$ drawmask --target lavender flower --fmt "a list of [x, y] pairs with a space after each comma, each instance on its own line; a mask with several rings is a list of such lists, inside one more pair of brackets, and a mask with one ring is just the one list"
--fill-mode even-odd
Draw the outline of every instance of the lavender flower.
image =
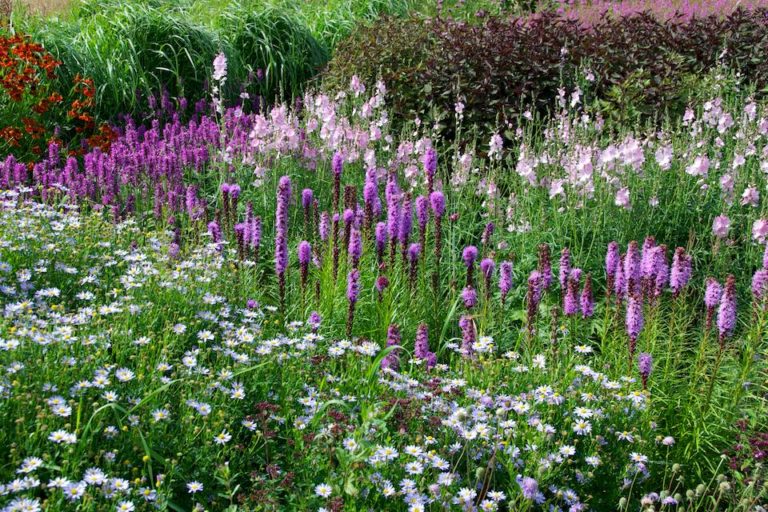
[[330, 226], [331, 221], [330, 216], [327, 212], [323, 211], [320, 215], [320, 220], [318, 228], [318, 231], [321, 241], [327, 242], [329, 236]]
[[501, 295], [502, 304], [505, 304], [506, 298], [508, 294], [512, 287], [513, 279], [513, 263], [509, 261], [505, 261], [500, 264], [500, 270], [499, 287]]
[[517, 482], [521, 489], [524, 498], [530, 500], [534, 500], [538, 499], [539, 492], [538, 489], [538, 484], [536, 480], [530, 477], [518, 477]]
[[656, 298], [660, 297], [669, 282], [670, 270], [667, 261], [667, 246], [663, 244], [654, 248], [654, 286], [653, 297]]
[[726, 338], [732, 335], [736, 325], [736, 289], [735, 278], [732, 274], [727, 277], [725, 288], [722, 295], [718, 312], [717, 324], [719, 332], [720, 349], [724, 350], [724, 343]]
[[763, 259], [762, 264], [764, 269], [768, 270], [768, 243], [766, 243], [766, 247], [764, 251]]
[[484, 278], [485, 287], [486, 299], [489, 298], [491, 289], [491, 282], [495, 268], [495, 262], [490, 258], [484, 258], [480, 263], [480, 269], [482, 274]]
[[614, 275], [614, 290], [617, 301], [618, 305], [624, 297], [625, 291], [625, 281], [623, 267], [624, 256], [620, 254], [617, 264]]
[[410, 267], [410, 271], [409, 275], [410, 283], [411, 288], [415, 287], [417, 276], [418, 261], [421, 251], [421, 247], [419, 243], [414, 243], [409, 246], [407, 253], [407, 257]]
[[436, 354], [430, 351], [429, 347], [428, 330], [428, 326], [423, 323], [418, 326], [414, 346], [414, 355], [416, 359], [425, 360], [427, 368], [431, 368], [435, 366], [437, 361]]

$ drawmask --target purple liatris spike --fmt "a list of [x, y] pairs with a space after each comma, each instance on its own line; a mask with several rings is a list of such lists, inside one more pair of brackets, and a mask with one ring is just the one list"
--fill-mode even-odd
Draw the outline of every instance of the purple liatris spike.
[[711, 277], [707, 278], [704, 300], [707, 314], [706, 317], [706, 328], [708, 331], [711, 327], [715, 311], [719, 304], [722, 296], [722, 287], [718, 281]]
[[285, 286], [285, 274], [288, 264], [288, 211], [291, 194], [291, 179], [287, 176], [281, 176], [278, 186], [276, 215], [275, 262], [275, 267], [278, 280], [281, 310], [282, 308], [284, 312]]
[[564, 248], [561, 253], [559, 264], [559, 280], [561, 288], [564, 290], [566, 289], [568, 282], [568, 277], [570, 270], [571, 265], [570, 260], [570, 253], [568, 248]]
[[472, 284], [473, 278], [474, 264], [478, 256], [478, 249], [474, 246], [468, 246], [463, 249], [462, 258], [467, 269], [466, 280], [468, 286]]
[[579, 311], [579, 297], [578, 295], [580, 283], [579, 284], [581, 271], [577, 272], [578, 269], [573, 269], [567, 279], [566, 290], [563, 299], [563, 313], [567, 316], [571, 316], [576, 315]]
[[620, 263], [620, 256], [618, 243], [612, 240], [608, 245], [605, 261], [606, 275], [607, 275], [606, 292], [609, 298], [613, 291], [616, 277], [616, 273]]
[[399, 222], [399, 232], [398, 237], [404, 252], [406, 250], [409, 240], [412, 227], [413, 211], [410, 195], [406, 194], [401, 207], [401, 216]]
[[639, 335], [642, 330], [644, 324], [642, 296], [637, 293], [629, 295], [627, 300], [626, 319], [626, 327], [630, 342], [629, 344], [630, 358], [634, 358], [636, 343]]
[[679, 295], [690, 279], [692, 270], [691, 263], [691, 257], [685, 253], [685, 249], [679, 246], [675, 251], [671, 268], [670, 277], [670, 285], [676, 298]]
[[389, 281], [387, 277], [382, 275], [378, 277], [375, 283], [375, 287], [378, 293], [378, 299], [380, 303], [383, 298], [383, 293], [385, 289], [389, 286]]
[[347, 321], [347, 337], [351, 336], [354, 318], [355, 306], [358, 299], [360, 288], [359, 280], [360, 276], [359, 271], [355, 269], [349, 272], [347, 282], [347, 298], [349, 302]]
[[642, 248], [641, 257], [641, 278], [645, 281], [651, 281], [655, 275], [656, 263], [655, 251], [656, 245], [655, 239], [652, 235], [645, 238]]
[[445, 212], [445, 199], [443, 193], [439, 191], [435, 191], [430, 194], [430, 202], [433, 214], [437, 218], [442, 218]]
[[623, 260], [623, 256], [619, 256], [614, 274], [614, 292], [616, 296], [618, 304], [624, 298], [625, 288], [624, 269]]
[[433, 147], [429, 147], [426, 151], [422, 158], [422, 161], [427, 178], [428, 190], [431, 193], [434, 187], [434, 179], [437, 167], [437, 154]]
[[415, 286], [417, 278], [418, 261], [421, 251], [421, 245], [418, 243], [413, 243], [408, 247], [407, 254], [407, 259], [409, 263], [410, 270], [409, 274], [409, 278], [410, 284], [412, 288]]
[[640, 353], [638, 356], [638, 368], [642, 381], [644, 390], [647, 388], [648, 379], [652, 371], [653, 360], [651, 354], [647, 353]]
[[653, 295], [655, 298], [660, 297], [669, 282], [670, 271], [666, 256], [667, 249], [666, 245], [662, 244], [654, 248], [654, 284], [654, 291]]
[[491, 242], [491, 238], [495, 229], [495, 224], [492, 222], [488, 222], [485, 227], [481, 236], [481, 242], [484, 246]]
[[[399, 360], [398, 349], [394, 349], [384, 357], [381, 362], [381, 367], [383, 370], [390, 369], [397, 371], [399, 368]], [[400, 346], [401, 342], [401, 338], [398, 326], [395, 324], [391, 324], [388, 328], [386, 345], [387, 347]]]
[[357, 268], [362, 254], [362, 239], [360, 231], [356, 228], [352, 228], [350, 235], [348, 248], [348, 252], [351, 259], [353, 268]]
[[583, 318], [593, 317], [595, 305], [593, 294], [591, 275], [586, 274], [584, 286], [580, 296], [580, 307]]
[[338, 211], [340, 198], [341, 182], [341, 178], [343, 166], [343, 156], [338, 152], [333, 155], [332, 162], [333, 184], [332, 209], [334, 212]]
[[330, 228], [330, 216], [327, 212], [323, 211], [320, 215], [320, 219], [318, 229], [319, 234], [320, 238], [323, 242], [327, 242], [329, 236]]
[[732, 335], [736, 325], [736, 290], [735, 277], [730, 274], [727, 278], [725, 287], [721, 299], [719, 307], [717, 321], [721, 350], [724, 348], [724, 340]]
[[307, 188], [302, 191], [302, 206], [306, 211], [310, 208], [313, 202], [314, 196], [312, 189]]
[[383, 260], [387, 242], [387, 226], [385, 222], [380, 222], [376, 224], [375, 233], [375, 242], [378, 262], [381, 264]]
[[465, 357], [470, 357], [474, 351], [473, 347], [476, 341], [476, 338], [474, 324], [471, 317], [466, 315], [462, 315], [459, 321], [459, 326], [461, 330], [462, 334], [461, 354]]
[[527, 324], [529, 336], [532, 336], [534, 332], [535, 319], [543, 291], [543, 284], [541, 274], [537, 271], [532, 271], [528, 279], [528, 286], [526, 298], [527, 306]]
[[550, 252], [549, 246], [546, 244], [539, 244], [538, 261], [538, 271], [540, 275], [542, 287], [547, 290], [551, 284], [553, 277], [551, 265]]
[[300, 268], [300, 275], [302, 291], [305, 291], [307, 281], [309, 264], [311, 260], [311, 244], [307, 241], [300, 241], [297, 251]]
[[218, 223], [213, 221], [208, 224], [208, 232], [211, 237], [214, 244], [216, 244], [216, 250], [221, 252], [223, 248], [222, 241], [222, 236], [221, 229]]
[[765, 302], [768, 297], [768, 270], [763, 268], [756, 271], [752, 280], [752, 293], [756, 304], [761, 304]]
[[468, 246], [463, 249], [462, 257], [467, 268], [472, 267], [478, 256], [478, 249], [474, 246]]
[[508, 261], [503, 261], [500, 265], [499, 290], [500, 289], [502, 304], [504, 304], [506, 300], [507, 295], [511, 290], [513, 282], [513, 266], [512, 262]]
[[477, 295], [474, 289], [470, 286], [466, 286], [462, 291], [461, 295], [464, 305], [467, 309], [471, 309], [475, 307], [477, 303]]
[[425, 196], [418, 196], [416, 200], [416, 213], [417, 221], [420, 233], [423, 239], [423, 234], [424, 234], [429, 217], [429, 199]]
[[422, 323], [418, 326], [414, 346], [414, 355], [416, 359], [425, 360], [427, 368], [433, 368], [436, 364], [436, 354], [430, 351], [429, 347], [428, 330], [428, 326]]
[[491, 280], [492, 276], [495, 269], [495, 265], [494, 261], [490, 258], [486, 258], [481, 261], [480, 266], [481, 273], [482, 273], [486, 280]]
[[628, 295], [632, 295], [641, 291], [641, 257], [637, 242], [635, 241], [631, 241], [628, 246], [626, 254], [624, 258], [624, 270], [625, 292]]

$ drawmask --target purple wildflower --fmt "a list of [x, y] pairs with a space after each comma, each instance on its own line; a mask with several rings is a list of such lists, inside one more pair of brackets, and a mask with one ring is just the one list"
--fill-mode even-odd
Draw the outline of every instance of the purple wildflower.
[[567, 286], [568, 282], [568, 277], [570, 270], [570, 253], [568, 248], [564, 248], [561, 253], [559, 264], [559, 280], [561, 289], [565, 290]]
[[685, 248], [679, 247], [675, 250], [670, 275], [670, 285], [676, 298], [679, 295], [690, 279], [692, 271], [691, 262], [691, 257], [685, 253]]
[[648, 377], [649, 377], [652, 371], [652, 367], [653, 361], [651, 354], [647, 353], [640, 353], [638, 356], [638, 368], [642, 381], [644, 390], [647, 388]]
[[607, 278], [607, 288], [606, 293], [609, 298], [613, 291], [617, 270], [620, 264], [620, 256], [618, 242], [613, 241], [608, 244], [608, 249], [606, 254], [605, 263]]
[[512, 287], [513, 281], [513, 263], [509, 261], [505, 261], [500, 264], [500, 270], [499, 287], [501, 295], [502, 304], [505, 304], [506, 298]]
[[462, 333], [462, 337], [461, 352], [464, 357], [470, 357], [473, 353], [473, 346], [476, 340], [474, 324], [471, 317], [466, 315], [462, 315], [459, 321], [459, 326]]
[[[391, 369], [397, 371], [399, 368], [399, 359], [398, 350], [396, 347], [381, 360], [381, 369]], [[395, 324], [391, 324], [388, 328], [386, 345], [387, 347], [400, 346], [401, 342], [401, 338], [398, 326]]]
[[434, 187], [434, 179], [437, 167], [437, 154], [433, 147], [429, 147], [426, 151], [422, 158], [422, 161], [427, 178], [428, 190], [431, 193]]
[[425, 360], [427, 368], [431, 368], [435, 366], [437, 361], [436, 354], [430, 351], [429, 347], [428, 330], [428, 326], [423, 323], [418, 326], [414, 346], [414, 355], [416, 359]]
[[573, 269], [567, 279], [566, 291], [563, 300], [563, 313], [567, 316], [571, 316], [576, 315], [579, 311], [579, 297], [578, 295], [580, 282], [580, 277], [581, 271], [578, 269]]
[[754, 298], [756, 304], [763, 303], [768, 297], [768, 270], [763, 268], [758, 270], [757, 270], [753, 276], [751, 288]]
[[349, 272], [347, 282], [347, 298], [349, 302], [347, 321], [347, 337], [351, 336], [354, 317], [355, 306], [358, 299], [360, 287], [359, 283], [360, 275], [359, 271], [355, 269]]
[[383, 260], [385, 250], [387, 241], [387, 226], [385, 222], [380, 222], [376, 224], [375, 233], [375, 240], [377, 256], [377, 260], [380, 265]]
[[309, 316], [307, 323], [310, 327], [312, 332], [315, 333], [317, 332], [321, 324], [322, 320], [320, 314], [316, 311], [312, 311]]
[[308, 269], [311, 258], [311, 244], [307, 241], [301, 241], [298, 246], [297, 253], [298, 251], [298, 258], [300, 266], [300, 276], [302, 292], [305, 291], [308, 274]]
[[338, 211], [340, 196], [341, 178], [343, 166], [343, 156], [338, 152], [333, 155], [332, 161], [333, 185], [333, 190], [332, 207], [333, 211]]
[[526, 297], [527, 307], [527, 323], [529, 336], [533, 336], [535, 320], [541, 298], [543, 291], [543, 281], [541, 275], [538, 271], [532, 271], [528, 279], [528, 288]]
[[719, 304], [722, 296], [722, 287], [718, 281], [711, 277], [707, 278], [704, 300], [707, 314], [706, 317], [706, 330], [710, 330], [716, 309]]
[[732, 274], [727, 277], [725, 288], [722, 295], [718, 312], [717, 324], [719, 332], [719, 337], [721, 350], [724, 349], [724, 343], [726, 338], [732, 335], [736, 325], [736, 289], [735, 278]]
[[550, 252], [549, 246], [546, 244], [540, 244], [538, 248], [538, 271], [540, 275], [542, 287], [547, 290], [551, 284], [553, 277], [551, 265]]
[[288, 211], [291, 194], [291, 179], [287, 176], [282, 176], [279, 181], [277, 198], [276, 219], [276, 233], [275, 266], [278, 277], [279, 284], [280, 304], [284, 312], [285, 286], [285, 274], [288, 264]]
[[477, 303], [477, 295], [474, 289], [470, 286], [466, 286], [462, 291], [461, 296], [464, 304], [467, 309], [471, 309], [475, 307]]
[[360, 231], [356, 228], [352, 228], [349, 240], [348, 248], [348, 252], [351, 259], [353, 268], [357, 268], [362, 254], [362, 239]]
[[637, 293], [641, 291], [641, 258], [637, 242], [633, 240], [629, 243], [626, 254], [624, 258], [624, 269], [625, 293], [629, 296]]
[[587, 274], [585, 278], [585, 282], [580, 298], [580, 307], [583, 318], [593, 317], [595, 305], [593, 294], [591, 274]]
[[630, 341], [629, 345], [630, 359], [634, 357], [637, 340], [644, 324], [642, 295], [636, 293], [629, 295], [626, 310], [626, 328]]

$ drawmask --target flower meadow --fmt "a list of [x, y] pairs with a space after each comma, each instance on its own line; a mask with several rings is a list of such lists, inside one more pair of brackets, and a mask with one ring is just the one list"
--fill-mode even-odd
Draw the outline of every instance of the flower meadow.
[[462, 138], [463, 103], [456, 101], [457, 141], [435, 137], [436, 128], [416, 120], [399, 131], [391, 127], [385, 83], [366, 84], [356, 78], [337, 96], [311, 92], [287, 104], [230, 106], [223, 97], [229, 63], [222, 53], [213, 62], [210, 97], [193, 104], [165, 95], [146, 118], [123, 117], [111, 130], [111, 145], [69, 154], [56, 140], [31, 164], [9, 155], [0, 164], [0, 511], [206, 510], [421, 511], [764, 510], [768, 499], [766, 460], [768, 273], [768, 109], [753, 97], [713, 87], [711, 97], [658, 127], [621, 129], [589, 111], [580, 90], [559, 92], [560, 111], [545, 121], [526, 111], [519, 129], [485, 138]]

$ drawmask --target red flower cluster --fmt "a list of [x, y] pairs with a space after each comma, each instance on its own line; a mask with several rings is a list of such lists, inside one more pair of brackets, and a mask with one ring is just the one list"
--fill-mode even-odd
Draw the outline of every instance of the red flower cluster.
[[61, 63], [41, 45], [30, 41], [29, 36], [17, 35], [0, 37], [0, 104], [3, 108], [4, 114], [0, 124], [0, 156], [11, 153], [19, 160], [33, 160], [42, 153], [50, 142], [70, 142], [75, 149], [69, 153], [76, 154], [83, 151], [81, 139], [86, 139], [89, 147], [99, 147], [106, 151], [116, 136], [106, 124], [97, 128], [94, 118], [90, 112], [94, 105], [96, 91], [92, 79], [76, 76], [73, 87], [66, 96], [55, 89], [57, 71]]

